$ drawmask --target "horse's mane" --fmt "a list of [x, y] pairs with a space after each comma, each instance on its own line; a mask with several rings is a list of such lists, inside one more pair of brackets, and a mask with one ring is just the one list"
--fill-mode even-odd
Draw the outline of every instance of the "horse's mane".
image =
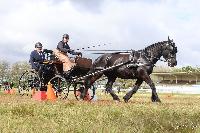
[[[143, 52], [147, 53], [146, 52], [153, 49], [158, 48], [161, 46], [162, 46], [169, 41], [162, 41], [160, 42], [154, 43], [148, 46], [143, 49], [135, 51], [133, 52], [139, 52], [139, 53]], [[111, 54], [130, 54], [130, 51], [125, 51], [127, 52], [120, 52], [108, 53]]]
[[161, 41], [163, 42], [158, 42], [144, 48], [145, 51], [155, 48], [160, 47], [158, 46], [162, 46], [166, 43], [168, 42], [166, 41]]

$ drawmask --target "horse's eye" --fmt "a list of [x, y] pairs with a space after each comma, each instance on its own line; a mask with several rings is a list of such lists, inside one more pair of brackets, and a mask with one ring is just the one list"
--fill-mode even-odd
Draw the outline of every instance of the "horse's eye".
[[177, 47], [174, 47], [174, 53], [177, 53]]

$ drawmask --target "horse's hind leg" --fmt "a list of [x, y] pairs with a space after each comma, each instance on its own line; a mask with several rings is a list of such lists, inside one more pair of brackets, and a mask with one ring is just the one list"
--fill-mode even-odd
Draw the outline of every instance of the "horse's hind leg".
[[136, 93], [143, 81], [143, 80], [138, 79], [135, 84], [134, 88], [127, 93], [123, 98], [125, 102], [129, 102], [128, 101], [132, 96], [132, 95]]
[[82, 98], [83, 100], [86, 95], [89, 88], [91, 88], [92, 84], [103, 75], [103, 73], [99, 73], [99, 74], [92, 77], [89, 77], [84, 80], [85, 84], [85, 88], [81, 94], [80, 98], [81, 96], [81, 100]]
[[108, 78], [108, 81], [106, 85], [106, 91], [109, 93], [111, 93], [109, 94], [113, 97], [113, 101], [114, 100], [120, 101], [119, 97], [116, 95], [112, 89], [112, 86], [116, 79], [117, 78]]

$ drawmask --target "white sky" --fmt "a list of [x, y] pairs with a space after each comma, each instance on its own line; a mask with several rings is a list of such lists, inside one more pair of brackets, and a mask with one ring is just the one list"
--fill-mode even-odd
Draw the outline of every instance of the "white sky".
[[[12, 62], [24, 60], [28, 60], [30, 52], [34, 49], [34, 44], [39, 41], [43, 44], [45, 48], [54, 49], [64, 33], [68, 33], [70, 36], [70, 41], [69, 43], [73, 49], [89, 46], [107, 43], [108, 45], [97, 49], [141, 49], [153, 43], [166, 40], [168, 35], [173, 39], [178, 48], [178, 56], [177, 58], [179, 66], [191, 65], [194, 66], [200, 66], [200, 43], [199, 45], [200, 37], [200, 0], [0, 0], [0, 58]], [[90, 58], [92, 55], [84, 52], [83, 55]]]

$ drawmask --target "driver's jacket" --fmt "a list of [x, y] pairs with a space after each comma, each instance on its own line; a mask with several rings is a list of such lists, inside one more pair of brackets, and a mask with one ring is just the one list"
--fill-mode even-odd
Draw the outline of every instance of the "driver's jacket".
[[69, 53], [73, 55], [78, 55], [78, 53], [73, 50], [71, 50], [68, 44], [63, 42], [64, 41], [60, 41], [57, 46], [57, 49], [61, 52], [65, 53]]
[[34, 70], [38, 71], [40, 67], [40, 65], [45, 59], [45, 56], [43, 52], [38, 53], [35, 49], [34, 51], [31, 52], [30, 56], [30, 60], [29, 61], [31, 64], [32, 69], [36, 69]]
[[72, 51], [74, 50], [71, 50], [68, 44], [63, 42], [64, 41], [60, 41], [57, 46], [57, 49], [54, 50], [54, 53], [63, 64], [63, 71], [67, 72], [68, 71], [75, 66], [75, 62], [68, 57], [67, 53], [74, 54], [72, 55], [76, 55], [79, 53]]

